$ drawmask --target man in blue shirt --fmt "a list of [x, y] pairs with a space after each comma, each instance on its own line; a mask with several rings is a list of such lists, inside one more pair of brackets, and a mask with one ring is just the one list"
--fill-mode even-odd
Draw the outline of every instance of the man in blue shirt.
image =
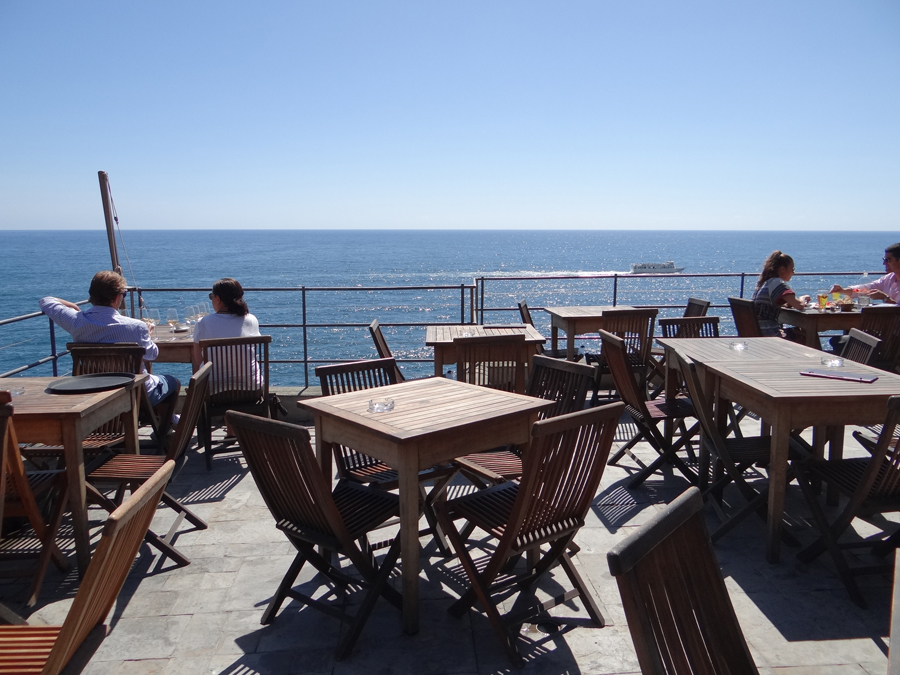
[[[48, 316], [59, 326], [71, 334], [75, 342], [100, 343], [130, 342], [140, 344], [145, 350], [144, 360], [153, 361], [158, 355], [158, 348], [150, 337], [148, 325], [144, 321], [120, 315], [117, 310], [126, 292], [127, 283], [123, 276], [113, 271], [104, 270], [96, 273], [89, 288], [91, 307], [83, 311], [75, 303], [49, 296], [40, 299], [39, 304], [42, 312]], [[171, 375], [154, 375], [150, 374], [146, 382], [147, 395], [151, 405], [155, 407], [165, 432], [172, 418], [180, 389], [180, 382]]]

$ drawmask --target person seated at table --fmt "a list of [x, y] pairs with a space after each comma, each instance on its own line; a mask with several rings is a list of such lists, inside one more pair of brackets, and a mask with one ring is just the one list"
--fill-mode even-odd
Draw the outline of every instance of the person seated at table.
[[[158, 346], [151, 340], [148, 324], [141, 320], [121, 315], [117, 310], [126, 292], [127, 282], [123, 276], [113, 271], [105, 270], [95, 273], [89, 288], [89, 300], [92, 306], [83, 311], [75, 303], [51, 296], [42, 297], [39, 302], [40, 310], [62, 328], [71, 334], [74, 341], [82, 343], [111, 343], [122, 342], [137, 343], [144, 348], [144, 361], [154, 361], [158, 355]], [[163, 425], [162, 433], [165, 434], [172, 422], [181, 386], [180, 381], [175, 376], [150, 374], [145, 383], [148, 400], [155, 409]], [[147, 373], [146, 368], [141, 371]]]
[[785, 306], [803, 311], [809, 296], [802, 296], [798, 299], [788, 284], [794, 273], [795, 267], [793, 259], [782, 251], [776, 250], [765, 261], [752, 298], [762, 334], [766, 336], [787, 337], [794, 340], [800, 338], [796, 331], [786, 331], [776, 320], [779, 308]]
[[845, 287], [836, 284], [831, 288], [831, 292], [843, 293], [849, 295], [853, 293], [868, 295], [871, 299], [882, 300], [887, 303], [900, 303], [900, 262], [900, 242], [885, 248], [883, 262], [887, 274], [870, 283], [853, 285]]
[[[195, 367], [199, 367], [201, 360], [199, 341], [207, 339], [260, 336], [258, 319], [252, 314], [243, 298], [244, 292], [240, 283], [232, 278], [222, 278], [214, 283], [209, 297], [215, 313], [202, 317], [195, 326], [193, 339], [194, 343], [193, 356]], [[227, 389], [229, 380], [233, 379], [229, 373], [221, 373], [214, 369], [211, 379], [211, 392], [216, 393]], [[248, 348], [246, 366], [253, 371], [248, 381], [259, 383], [260, 388], [263, 383], [252, 348]]]

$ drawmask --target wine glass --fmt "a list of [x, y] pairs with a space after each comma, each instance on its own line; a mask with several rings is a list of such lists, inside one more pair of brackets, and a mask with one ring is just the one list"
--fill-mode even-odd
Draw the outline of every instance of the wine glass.
[[198, 309], [196, 305], [192, 305], [184, 308], [184, 317], [190, 331], [189, 335], [192, 330], [195, 323], [198, 318]]
[[143, 320], [148, 324], [149, 328], [150, 334], [153, 335], [155, 331], [155, 327], [160, 323], [161, 319], [159, 310], [155, 309], [149, 309], [145, 311], [145, 314]]
[[200, 312], [200, 316], [207, 316], [210, 312], [208, 303], [204, 301], [203, 301], [199, 303]]
[[174, 330], [178, 323], [178, 314], [177, 310], [173, 308], [168, 308], [166, 314], [166, 322], [169, 326], [172, 332], [172, 336], [169, 340], [175, 340]]

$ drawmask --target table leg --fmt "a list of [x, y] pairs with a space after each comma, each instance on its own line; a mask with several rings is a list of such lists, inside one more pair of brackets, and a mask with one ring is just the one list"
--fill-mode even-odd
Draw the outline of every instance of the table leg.
[[576, 337], [574, 329], [570, 332], [567, 332], [567, 361], [575, 361], [575, 341]]
[[[841, 460], [843, 455], [844, 433], [844, 426], [829, 426], [827, 429], [827, 437], [829, 444], [829, 448], [828, 461]], [[826, 492], [826, 504], [830, 506], [837, 506], [839, 502], [839, 492], [836, 486], [829, 483]]]
[[90, 561], [90, 547], [89, 532], [86, 508], [85, 474], [84, 469], [82, 439], [76, 424], [66, 424], [63, 429], [63, 442], [66, 465], [66, 471], [69, 490], [69, 500], [72, 512], [73, 531], [76, 549], [76, 555], [79, 577], [83, 577]]
[[442, 347], [436, 345], [434, 348], [434, 375], [438, 377], [443, 376], [443, 366], [444, 356]]
[[401, 461], [398, 470], [400, 509], [400, 525], [403, 609], [403, 622], [405, 634], [414, 635], [419, 631], [418, 608], [419, 546], [419, 505], [417, 453], [416, 448], [404, 448], [405, 452], [401, 453]]
[[553, 325], [551, 327], [551, 348], [554, 353], [556, 353], [558, 349], [558, 334], [559, 330], [557, 326]]
[[139, 384], [133, 388], [131, 394], [131, 412], [124, 416], [125, 428], [125, 452], [129, 454], [140, 454], [140, 449], [138, 433], [139, 423], [140, 398], [142, 394], [143, 384]]
[[779, 410], [771, 421], [772, 430], [769, 471], [769, 488], [767, 517], [768, 533], [766, 559], [771, 563], [779, 562], [781, 537], [782, 519], [784, 508], [790, 432], [790, 425], [786, 415]]

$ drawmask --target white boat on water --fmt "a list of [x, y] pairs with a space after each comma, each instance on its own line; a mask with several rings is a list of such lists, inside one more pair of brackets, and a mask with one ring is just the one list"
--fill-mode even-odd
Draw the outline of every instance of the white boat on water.
[[674, 261], [668, 261], [660, 263], [631, 263], [630, 270], [630, 274], [668, 274], [679, 273], [683, 271], [684, 267], [676, 267]]

